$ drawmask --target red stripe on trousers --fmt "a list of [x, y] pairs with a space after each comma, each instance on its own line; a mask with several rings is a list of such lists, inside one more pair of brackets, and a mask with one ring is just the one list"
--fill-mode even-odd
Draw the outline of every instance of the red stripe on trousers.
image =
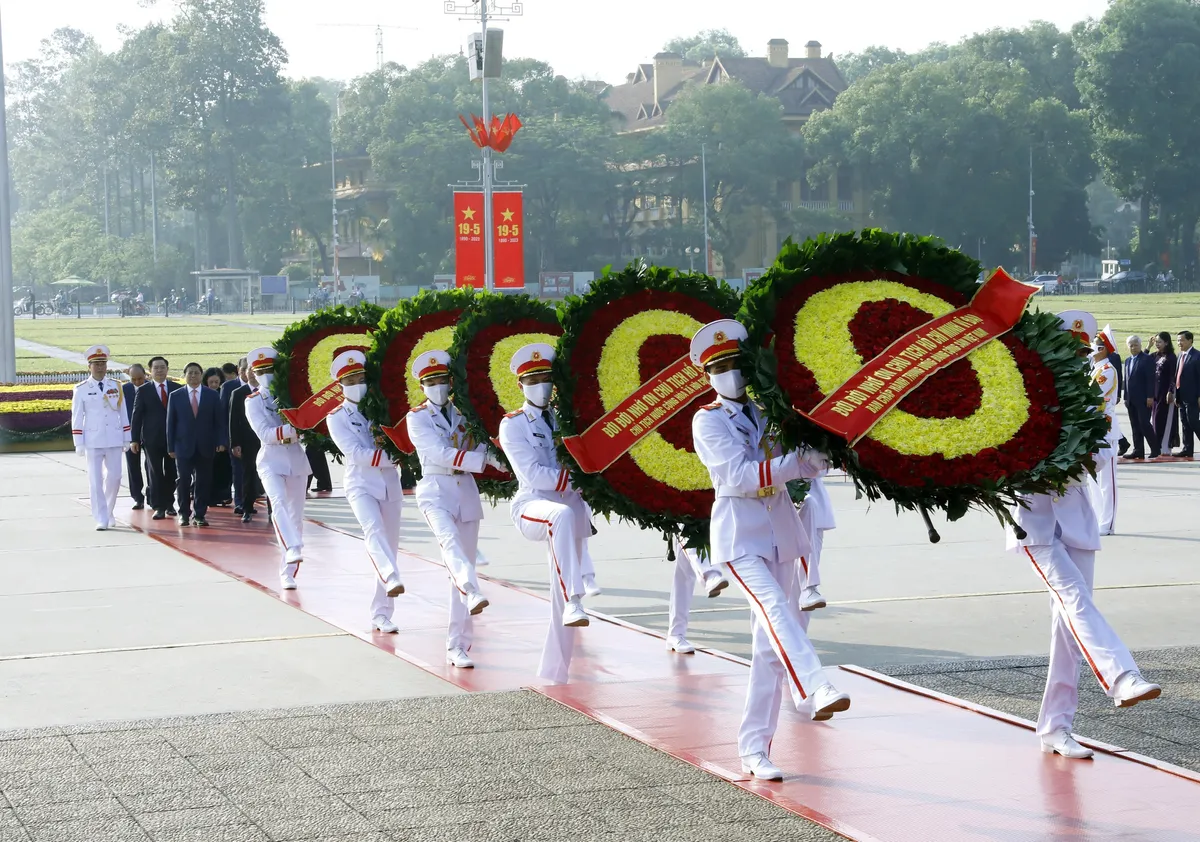
[[562, 576], [561, 569], [554, 550], [552, 526], [549, 521], [532, 518], [521, 514], [522, 519], [546, 525], [549, 537], [549, 546], [553, 562], [555, 566], [556, 572], [565, 601], [569, 601], [569, 597]]
[[802, 699], [807, 699], [807, 695], [794, 669], [788, 656], [767, 616], [765, 609], [759, 599], [749, 588], [734, 568], [733, 562], [728, 567], [743, 589], [758, 606], [761, 613], [762, 619], [775, 642], [780, 656], [788, 672], [799, 691]]
[[1027, 546], [1024, 549], [1035, 569], [1043, 580], [1050, 591], [1058, 601], [1073, 637], [1097, 679], [1105, 691], [1109, 691], [1110, 687], [1108, 683], [1102, 675], [1092, 657], [1084, 645], [1076, 631], [1060, 594], [1049, 582], [1045, 574]]

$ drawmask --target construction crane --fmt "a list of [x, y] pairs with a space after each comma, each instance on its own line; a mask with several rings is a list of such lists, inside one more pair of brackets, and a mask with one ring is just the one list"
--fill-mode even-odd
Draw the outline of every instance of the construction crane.
[[415, 27], [375, 24], [376, 25], [347, 23], [319, 24], [323, 26], [340, 27], [363, 28], [373, 28], [376, 33], [376, 47], [377, 69], [380, 70], [384, 67], [384, 53], [383, 30], [387, 29], [413, 31], [420, 31]]

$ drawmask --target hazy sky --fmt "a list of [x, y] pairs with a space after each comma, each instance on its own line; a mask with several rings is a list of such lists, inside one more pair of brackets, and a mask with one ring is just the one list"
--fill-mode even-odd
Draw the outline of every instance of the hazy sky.
[[[1035, 19], [1047, 19], [1065, 29], [1078, 20], [1102, 15], [1108, 0], [1008, 0], [1003, 3], [957, 3], [946, 0], [858, 0], [849, 7], [833, 3], [798, 3], [793, 0], [616, 0], [592, 4], [554, 0], [526, 0], [524, 16], [505, 22], [505, 56], [531, 56], [550, 62], [557, 71], [571, 77], [583, 76], [618, 83], [640, 62], [649, 60], [668, 38], [710, 28], [729, 28], [752, 55], [763, 55], [770, 38], [787, 38], [795, 55], [808, 40], [818, 40], [835, 55], [877, 43], [914, 51], [933, 41], [954, 42], [964, 36], [995, 27], [1020, 27]], [[444, 0], [266, 0], [268, 24], [281, 38], [290, 58], [287, 75], [348, 79], [375, 68], [375, 23], [413, 28], [384, 30], [385, 59], [411, 65], [436, 53], [458, 52], [471, 30], [471, 24], [443, 13]], [[0, 0], [5, 64], [36, 56], [40, 41], [58, 27], [72, 26], [95, 36], [107, 50], [120, 46], [120, 25], [139, 26], [171, 15], [175, 0], [160, 0], [148, 10], [137, 0]], [[334, 23], [361, 23], [361, 28], [326, 25]]]

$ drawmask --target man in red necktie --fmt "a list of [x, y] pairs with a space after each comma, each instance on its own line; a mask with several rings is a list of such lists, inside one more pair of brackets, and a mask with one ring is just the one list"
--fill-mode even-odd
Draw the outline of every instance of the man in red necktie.
[[169, 364], [166, 358], [157, 355], [149, 361], [150, 379], [137, 389], [131, 422], [132, 450], [144, 452], [147, 486], [147, 502], [154, 512], [153, 519], [160, 520], [176, 514], [173, 498], [177, 479], [175, 461], [169, 456], [166, 432], [167, 404], [168, 396], [182, 385], [168, 379]]
[[1184, 329], [1177, 334], [1179, 351], [1176, 375], [1175, 401], [1178, 407], [1182, 425], [1182, 434], [1181, 447], [1173, 454], [1182, 458], [1193, 458], [1194, 437], [1200, 437], [1200, 352], [1193, 348], [1193, 333]]

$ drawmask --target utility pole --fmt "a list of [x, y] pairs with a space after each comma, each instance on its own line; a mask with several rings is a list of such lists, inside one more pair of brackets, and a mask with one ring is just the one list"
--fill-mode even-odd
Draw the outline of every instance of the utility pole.
[[702, 144], [702, 186], [703, 208], [705, 260], [705, 275], [711, 275], [713, 271], [712, 266], [708, 221], [707, 185], [706, 162], [706, 144]]
[[1035, 269], [1035, 264], [1034, 245], [1036, 237], [1033, 219], [1033, 199], [1035, 194], [1033, 187], [1033, 147], [1031, 143], [1029, 150], [1029, 213], [1028, 217], [1029, 239], [1029, 272], [1031, 279], [1034, 275]]
[[[472, 0], [466, 5], [461, 5], [455, 0], [444, 0], [444, 13], [458, 16], [464, 20], [478, 20], [480, 24], [481, 52], [478, 56], [469, 56], [468, 61], [478, 61], [481, 69], [480, 74], [482, 106], [482, 117], [484, 124], [490, 128], [491, 118], [487, 73], [488, 25], [489, 20], [504, 20], [523, 15], [524, 3], [520, 0], [510, 0], [507, 4], [502, 0]], [[491, 147], [484, 146], [482, 150], [483, 163], [481, 175], [483, 198], [483, 219], [485, 262], [485, 290], [494, 291], [494, 244], [495, 230], [493, 216], [493, 191], [495, 175], [493, 167]]]
[[336, 193], [337, 189], [336, 171], [335, 120], [340, 117], [340, 89], [335, 96], [334, 120], [331, 120], [331, 181], [332, 213], [332, 238], [334, 287], [333, 291], [335, 304], [337, 302], [340, 283], [339, 260], [338, 254], [339, 246], [338, 217]]
[[15, 327], [11, 238], [10, 177], [6, 117], [6, 93], [3, 70], [2, 34], [0, 36], [0, 382], [15, 383], [16, 371], [15, 340]]
[[151, 152], [150, 160], [151, 162], [151, 193], [152, 215], [152, 240], [153, 262], [156, 267], [157, 264], [158, 240], [157, 221], [158, 223], [156, 195], [156, 160], [155, 153]]

